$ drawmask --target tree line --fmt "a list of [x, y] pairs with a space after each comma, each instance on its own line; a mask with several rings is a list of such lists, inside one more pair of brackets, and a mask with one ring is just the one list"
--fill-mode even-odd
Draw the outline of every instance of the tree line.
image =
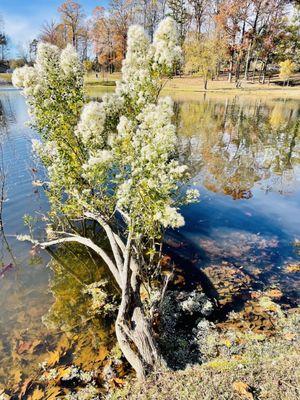
[[84, 60], [87, 71], [93, 70], [111, 72], [119, 71], [126, 53], [127, 33], [130, 24], [141, 24], [152, 40], [154, 32], [160, 21], [167, 16], [171, 16], [177, 23], [180, 43], [184, 50], [184, 64], [180, 72], [202, 76], [206, 87], [208, 79], [217, 79], [220, 74], [227, 75], [229, 81], [234, 80], [238, 86], [241, 79], [253, 80], [258, 77], [259, 82], [264, 83], [272, 74], [277, 72], [280, 63], [285, 63], [282, 68], [289, 75], [298, 69], [300, 64], [300, 7], [299, 0], [111, 0], [108, 7], [96, 6], [91, 17], [88, 18], [82, 5], [74, 0], [67, 0], [58, 8], [59, 20], [45, 22], [38, 37], [24, 49], [21, 59], [28, 63], [33, 61], [37, 42], [41, 40], [64, 48], [69, 42], [75, 47], [82, 60]]

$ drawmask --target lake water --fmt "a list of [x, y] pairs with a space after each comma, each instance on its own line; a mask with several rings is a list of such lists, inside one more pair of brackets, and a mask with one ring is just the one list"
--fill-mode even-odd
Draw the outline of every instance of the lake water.
[[[201, 202], [182, 209], [187, 224], [178, 232], [171, 234], [175, 241], [184, 243], [183, 249], [178, 251], [193, 259], [197, 268], [228, 263], [244, 269], [247, 273], [258, 276], [262, 286], [277, 284], [291, 302], [296, 302], [299, 277], [298, 273], [287, 273], [288, 266], [299, 264], [300, 216], [300, 102], [296, 100], [264, 100], [244, 98], [210, 98], [206, 96], [195, 101], [177, 101], [176, 106], [176, 120], [180, 135], [180, 158], [190, 165], [193, 184], [200, 189]], [[103, 268], [93, 257], [77, 246], [59, 255], [64, 268], [55, 263], [49, 268], [50, 257], [44, 252], [37, 253], [28, 243], [16, 241], [15, 235], [27, 232], [23, 219], [25, 214], [41, 217], [47, 210], [47, 200], [42, 188], [33, 185], [32, 181], [39, 179], [41, 172], [31, 153], [31, 140], [36, 134], [24, 125], [28, 118], [25, 102], [17, 90], [1, 87], [0, 92], [0, 115], [1, 171], [0, 182], [4, 195], [2, 214], [3, 227], [0, 237], [1, 242], [0, 277], [0, 386], [17, 385], [42, 362], [46, 354], [50, 355], [59, 349], [67, 359], [68, 355], [62, 343], [75, 340], [79, 358], [89, 364], [91, 359], [97, 357], [101, 363], [106, 354], [103, 350], [108, 343], [110, 326], [103, 327], [97, 319], [87, 313], [89, 299], [81, 293], [81, 283], [91, 283], [101, 275]], [[97, 353], [87, 355], [92, 342]], [[102, 352], [99, 356], [99, 343], [103, 344]], [[75, 328], [76, 336], [71, 335]]]

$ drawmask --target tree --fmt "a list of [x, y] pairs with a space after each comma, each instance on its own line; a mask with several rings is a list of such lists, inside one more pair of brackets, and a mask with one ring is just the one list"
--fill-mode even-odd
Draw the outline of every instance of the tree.
[[198, 34], [200, 34], [203, 23], [206, 16], [208, 5], [208, 0], [189, 0], [189, 2], [193, 12], [192, 13], [193, 19], [195, 23], [195, 29]]
[[169, 15], [177, 22], [179, 33], [179, 39], [180, 45], [183, 45], [186, 34], [188, 29], [188, 25], [190, 21], [190, 15], [188, 11], [188, 5], [186, 0], [167, 0], [167, 3], [169, 11]]
[[105, 14], [105, 9], [102, 7], [96, 7], [93, 12], [91, 35], [93, 42], [94, 50], [97, 56], [99, 64], [103, 66], [107, 70], [112, 73], [117, 68], [121, 66], [121, 62], [123, 57], [123, 44], [119, 42], [119, 37], [116, 32], [116, 27], [114, 26], [110, 16]]
[[67, 0], [57, 9], [60, 14], [62, 22], [67, 29], [67, 33], [69, 36], [69, 38], [70, 42], [73, 46], [78, 51], [79, 39], [82, 33], [83, 22], [84, 16], [85, 16], [83, 12], [82, 7], [79, 3], [77, 3], [72, 0]]
[[280, 63], [279, 64], [280, 68], [280, 72], [279, 76], [282, 80], [283, 79], [287, 86], [289, 85], [289, 81], [292, 75], [295, 71], [296, 66], [294, 62], [290, 60], [287, 60]]
[[187, 37], [184, 44], [185, 66], [185, 72], [195, 74], [203, 77], [204, 85], [204, 89], [207, 90], [207, 85], [208, 79], [213, 77], [216, 73], [218, 62], [223, 54], [223, 49], [222, 42], [216, 38], [209, 38], [202, 35], [199, 36], [197, 33], [190, 33]]
[[[185, 224], [178, 208], [181, 203], [194, 201], [198, 196], [197, 190], [189, 190], [186, 197], [180, 188], [179, 182], [187, 178], [187, 170], [176, 158], [176, 129], [172, 122], [173, 106], [170, 98], [158, 98], [166, 76], [170, 76], [174, 65], [180, 58], [175, 22], [169, 17], [159, 25], [151, 44], [142, 28], [134, 25], [129, 29], [126, 59], [123, 64], [121, 81], [117, 85], [116, 94], [104, 96], [102, 102], [90, 102], [84, 105], [83, 70], [78, 57], [70, 45], [60, 53], [58, 48], [48, 44], [39, 44], [35, 66], [16, 70], [13, 75], [14, 86], [22, 87], [33, 119], [33, 125], [42, 136], [42, 143], [35, 141], [35, 147], [48, 170], [49, 180], [49, 197], [52, 208], [49, 215], [48, 240], [38, 244], [44, 248], [68, 242], [77, 242], [90, 247], [104, 260], [121, 293], [121, 300], [115, 325], [118, 342], [125, 356], [141, 378], [161, 364], [161, 360], [151, 327], [151, 317], [154, 305], [153, 296], [158, 297], [159, 289], [153, 285], [152, 277], [159, 276], [160, 251], [164, 230], [169, 227], [175, 228]], [[75, 224], [79, 220], [98, 222], [106, 239], [104, 245], [101, 234], [95, 241], [83, 234]], [[150, 295], [141, 297], [141, 284]], [[72, 231], [67, 222], [72, 221]]]
[[8, 43], [8, 38], [5, 32], [4, 27], [4, 22], [0, 14], [0, 61], [5, 61], [7, 53]]
[[150, 39], [153, 39], [154, 32], [157, 25], [165, 15], [166, 4], [166, 0], [142, 0], [136, 3], [136, 8], [137, 14], [135, 19], [141, 24], [149, 35]]
[[93, 61], [89, 60], [84, 60], [83, 63], [84, 70], [88, 73], [92, 71], [93, 69]]

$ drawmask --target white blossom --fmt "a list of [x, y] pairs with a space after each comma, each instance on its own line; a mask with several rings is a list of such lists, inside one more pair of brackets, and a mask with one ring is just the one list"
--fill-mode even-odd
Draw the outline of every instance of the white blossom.
[[105, 113], [103, 109], [103, 105], [98, 102], [91, 102], [84, 106], [82, 111], [80, 120], [77, 129], [76, 133], [82, 140], [86, 144], [91, 140], [101, 146], [105, 145], [105, 140], [103, 134], [104, 130], [105, 118]]
[[159, 221], [165, 227], [178, 228], [184, 225], [185, 223], [183, 216], [179, 213], [177, 209], [168, 205], [167, 205], [164, 210], [160, 211], [155, 215], [155, 219]]
[[189, 203], [197, 202], [199, 200], [200, 194], [198, 190], [196, 189], [188, 189], [186, 192], [186, 202]]
[[182, 57], [182, 54], [180, 46], [178, 46], [178, 34], [175, 21], [171, 17], [167, 17], [160, 23], [154, 35], [153, 44], [153, 57], [157, 68], [165, 65], [170, 69], [175, 63], [180, 61]]
[[37, 49], [37, 53], [35, 67], [39, 74], [45, 77], [48, 73], [53, 74], [54, 71], [58, 69], [59, 65], [60, 57], [60, 51], [58, 47], [47, 43], [39, 42]]
[[102, 150], [97, 152], [96, 156], [90, 156], [90, 157], [87, 164], [84, 164], [82, 168], [87, 169], [96, 165], [103, 165], [103, 166], [108, 164], [113, 160], [113, 156], [111, 151], [107, 150]]
[[25, 85], [26, 76], [28, 75], [28, 70], [31, 68], [27, 66], [23, 66], [25, 67], [17, 68], [15, 69], [12, 75], [12, 83], [15, 87], [19, 88], [23, 88]]
[[70, 44], [68, 44], [66, 48], [61, 52], [60, 57], [60, 65], [63, 71], [66, 75], [72, 75], [81, 74], [83, 71], [78, 55], [74, 47]]

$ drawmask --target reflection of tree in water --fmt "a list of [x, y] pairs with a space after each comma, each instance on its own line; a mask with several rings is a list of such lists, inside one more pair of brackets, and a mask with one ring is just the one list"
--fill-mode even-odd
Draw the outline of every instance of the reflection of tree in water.
[[[0, 232], [1, 250], [2, 254], [1, 258], [4, 259], [4, 253], [8, 253], [12, 261], [16, 264], [16, 259], [13, 253], [5, 234], [3, 220], [3, 206], [6, 196], [5, 190], [6, 188], [6, 174], [4, 162], [3, 144], [4, 136], [7, 132], [9, 123], [10, 121], [16, 119], [8, 97], [6, 98], [5, 105], [0, 97]], [[0, 265], [1, 268], [1, 262]]]
[[12, 106], [9, 98], [10, 97], [1, 95], [0, 100], [0, 138], [2, 138], [3, 134], [6, 133], [10, 124], [16, 121], [16, 117]]
[[276, 190], [280, 192], [285, 192], [294, 179], [293, 170], [300, 160], [299, 151], [299, 106], [291, 104], [277, 103], [270, 106], [257, 100], [254, 104], [226, 100], [224, 103], [217, 103], [209, 100], [199, 103], [185, 103], [179, 104], [177, 115], [181, 137], [181, 151], [190, 164], [195, 176], [201, 171], [200, 178], [205, 187], [213, 191], [229, 194], [234, 198], [247, 198], [252, 196], [251, 190], [256, 182], [265, 181], [267, 190]]
[[[112, 311], [111, 307], [108, 313], [102, 314], [106, 304], [101, 305], [96, 309], [93, 305], [93, 297], [90, 292], [86, 290], [92, 283], [102, 281], [107, 275], [106, 269], [102, 262], [87, 251], [84, 247], [69, 244], [56, 249], [50, 264], [52, 272], [49, 283], [50, 290], [54, 300], [50, 307], [46, 292], [41, 296], [40, 290], [29, 285], [28, 292], [24, 295], [23, 291], [10, 292], [8, 299], [15, 322], [13, 326], [1, 326], [0, 349], [5, 362], [0, 368], [0, 381], [14, 393], [19, 393], [23, 382], [27, 377], [35, 377], [35, 384], [49, 386], [49, 391], [56, 381], [39, 381], [43, 374], [48, 374], [54, 367], [58, 374], [66, 374], [66, 370], [71, 365], [85, 371], [95, 371], [100, 374], [103, 368], [108, 365], [113, 366], [115, 374], [123, 373], [124, 364], [110, 361], [110, 351], [115, 344], [114, 329], [111, 316]], [[108, 294], [107, 302], [113, 302], [117, 294], [111, 283], [106, 288]], [[18, 305], [26, 303], [25, 311]], [[4, 343], [5, 351], [1, 350]], [[30, 296], [30, 301], [24, 297]]]
[[97, 325], [102, 324], [102, 331], [105, 323], [104, 311], [100, 306], [97, 310], [93, 306], [93, 297], [89, 291], [90, 285], [96, 282], [102, 282], [107, 277], [107, 282], [106, 293], [116, 293], [112, 281], [107, 276], [107, 269], [103, 263], [92, 254], [87, 251], [83, 246], [68, 244], [70, 245], [61, 247], [56, 252], [52, 252], [51, 268], [53, 272], [49, 285], [55, 300], [48, 313], [44, 318], [44, 321], [49, 328], [63, 330], [71, 330], [75, 327], [80, 329], [82, 327], [86, 328], [85, 324], [88, 322], [92, 325]]

